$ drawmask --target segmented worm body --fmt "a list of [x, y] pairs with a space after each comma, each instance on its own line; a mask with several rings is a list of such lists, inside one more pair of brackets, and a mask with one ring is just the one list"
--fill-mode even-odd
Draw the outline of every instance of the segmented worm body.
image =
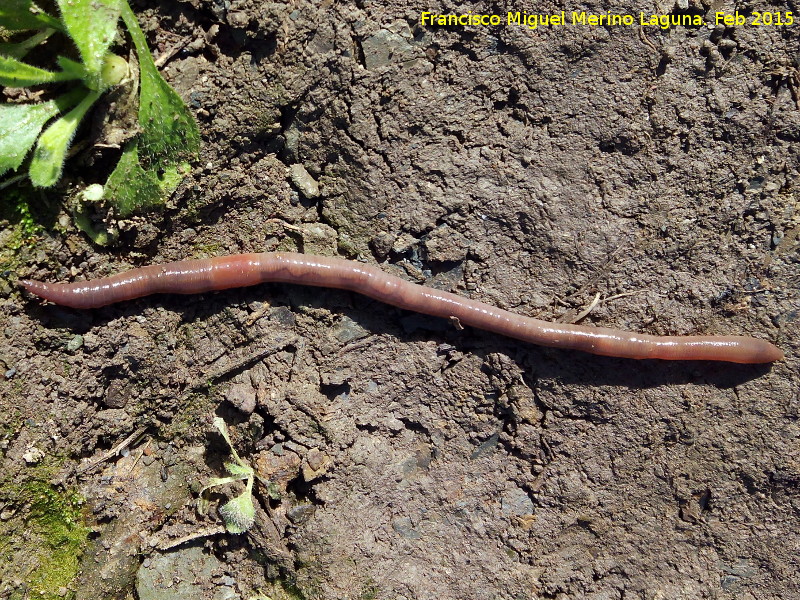
[[767, 363], [782, 359], [784, 352], [765, 340], [741, 336], [656, 336], [629, 332], [608, 328], [548, 322], [520, 315], [451, 293], [408, 282], [372, 266], [342, 259], [292, 253], [265, 253], [236, 255], [148, 266], [91, 281], [62, 284], [55, 284], [21, 279], [20, 284], [30, 292], [57, 304], [84, 310], [157, 293], [190, 294], [254, 285], [265, 282], [282, 282], [349, 290], [397, 307], [433, 316], [456, 319], [463, 324], [543, 346], [579, 350], [599, 355], [634, 359], [709, 360], [742, 363]]

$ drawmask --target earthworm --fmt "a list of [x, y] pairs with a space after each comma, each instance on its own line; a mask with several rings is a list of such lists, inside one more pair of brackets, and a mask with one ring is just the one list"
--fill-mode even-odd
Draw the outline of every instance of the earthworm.
[[635, 359], [690, 360], [726, 361], [740, 363], [767, 363], [782, 359], [784, 355], [780, 349], [765, 340], [741, 336], [658, 336], [628, 332], [609, 328], [548, 322], [520, 315], [451, 293], [408, 282], [372, 266], [342, 259], [293, 253], [264, 253], [235, 255], [197, 260], [188, 260], [134, 269], [107, 277], [83, 282], [56, 284], [20, 279], [20, 284], [28, 291], [54, 303], [80, 309], [88, 309], [158, 293], [192, 294], [254, 285], [264, 282], [280, 282], [349, 290], [400, 308], [438, 317], [450, 318], [456, 322], [543, 346], [579, 350], [599, 355]]

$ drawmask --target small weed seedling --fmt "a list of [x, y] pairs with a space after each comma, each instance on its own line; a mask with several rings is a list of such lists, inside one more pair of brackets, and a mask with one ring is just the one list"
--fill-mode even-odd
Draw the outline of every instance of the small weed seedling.
[[[116, 36], [118, 23], [121, 17], [136, 51], [139, 77], [134, 83], [139, 91], [138, 130], [123, 148], [120, 160], [104, 186], [102, 197], [114, 207], [117, 216], [123, 217], [158, 204], [173, 191], [189, 168], [189, 161], [199, 150], [199, 133], [196, 123], [178, 95], [159, 74], [135, 17], [126, 0], [56, 0], [60, 16], [49, 15], [32, 0], [0, 0], [0, 86], [7, 88], [37, 88], [26, 95], [0, 103], [0, 176], [19, 169], [27, 160], [27, 174], [34, 187], [52, 187], [60, 179], [66, 157], [76, 131], [89, 110], [106, 91], [130, 78], [131, 69], [125, 59], [111, 52]], [[74, 56], [54, 56], [41, 46], [55, 35], [67, 36], [73, 43], [65, 49]], [[53, 62], [44, 68], [22, 60], [30, 54], [36, 56], [38, 62]], [[28, 101], [44, 94], [52, 99], [44, 101]]]
[[209, 489], [239, 481], [245, 481], [245, 491], [240, 495], [224, 504], [219, 510], [228, 532], [237, 534], [246, 532], [253, 525], [255, 518], [255, 509], [253, 501], [253, 487], [255, 476], [254, 469], [240, 458], [231, 442], [226, 424], [222, 418], [214, 417], [214, 424], [229, 446], [233, 462], [225, 462], [225, 467], [230, 475], [226, 477], [212, 478], [200, 492], [199, 509], [203, 514], [207, 511], [208, 501], [205, 495]]

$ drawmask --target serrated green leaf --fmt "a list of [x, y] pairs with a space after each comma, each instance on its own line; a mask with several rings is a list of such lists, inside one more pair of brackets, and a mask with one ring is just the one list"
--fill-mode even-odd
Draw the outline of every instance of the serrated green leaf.
[[157, 174], [153, 170], [145, 171], [139, 163], [138, 142], [135, 140], [126, 146], [120, 159], [107, 181], [104, 196], [116, 209], [119, 216], [124, 218], [134, 213], [152, 208], [162, 202], [162, 192]]
[[55, 100], [39, 104], [0, 104], [0, 176], [11, 170], [16, 170], [21, 164], [27, 154], [34, 145], [45, 123], [58, 114], [59, 110]]
[[237, 476], [243, 478], [252, 477], [254, 473], [253, 468], [246, 465], [235, 463], [225, 463], [226, 470], [233, 476]]
[[0, 104], [0, 176], [12, 169], [17, 169], [35, 143], [44, 125], [57, 114], [67, 112], [78, 103], [86, 95], [86, 90], [78, 89], [67, 93], [54, 100], [37, 104]]
[[88, 110], [99, 97], [102, 92], [89, 91], [80, 103], [65, 115], [50, 125], [40, 137], [35, 149], [29, 170], [29, 175], [32, 183], [38, 187], [49, 187], [55, 185], [60, 176], [69, 146], [80, 122]]
[[77, 46], [87, 70], [90, 76], [85, 80], [86, 85], [95, 90], [100, 90], [102, 86], [101, 70], [106, 56], [115, 36], [117, 24], [123, 4], [122, 0], [58, 0], [58, 5], [61, 12], [62, 20], [66, 26], [67, 31]]
[[4, 56], [0, 55], [0, 86], [15, 88], [77, 79], [73, 73], [58, 72], [53, 72], [30, 65], [29, 65], [9, 56]]
[[28, 52], [48, 38], [56, 30], [48, 28], [41, 31], [20, 42], [14, 43], [0, 43], [0, 54], [9, 57], [17, 59], [22, 59]]
[[255, 516], [255, 508], [252, 495], [254, 480], [254, 470], [243, 462], [234, 449], [231, 442], [227, 425], [221, 417], [215, 416], [213, 422], [216, 428], [226, 441], [236, 462], [225, 462], [224, 466], [232, 476], [223, 478], [214, 478], [201, 490], [198, 508], [202, 515], [208, 507], [208, 501], [204, 496], [205, 491], [215, 486], [230, 483], [236, 480], [246, 479], [246, 488], [243, 493], [228, 502], [219, 509], [220, 514], [224, 520], [226, 528], [229, 533], [244, 533], [254, 524]]
[[[154, 64], [142, 32], [130, 7], [125, 0], [121, 0], [122, 17], [134, 43], [139, 61], [140, 75], [139, 124], [142, 132], [123, 150], [123, 155], [108, 181], [104, 198], [115, 207], [119, 216], [123, 217], [159, 206], [177, 187], [191, 168], [188, 160], [195, 158], [199, 152], [200, 138], [197, 125], [181, 99], [163, 79]], [[231, 450], [238, 463], [239, 458], [231, 446]]]
[[228, 502], [219, 509], [220, 514], [223, 518], [226, 528], [229, 533], [238, 534], [243, 533], [250, 529], [254, 523], [255, 519], [255, 508], [252, 496], [252, 480], [250, 480], [245, 491], [240, 495]]
[[200, 145], [200, 137], [197, 124], [180, 97], [161, 76], [154, 63], [144, 36], [132, 11], [126, 1], [122, 3], [122, 17], [134, 43], [139, 61], [140, 75], [140, 97], [139, 122], [142, 129], [140, 140], [140, 151], [159, 167], [183, 162], [197, 155]]
[[38, 29], [46, 27], [63, 30], [63, 27], [58, 20], [43, 11], [31, 0], [2, 0], [2, 4], [0, 4], [0, 25], [10, 31], [15, 31], [33, 29]]

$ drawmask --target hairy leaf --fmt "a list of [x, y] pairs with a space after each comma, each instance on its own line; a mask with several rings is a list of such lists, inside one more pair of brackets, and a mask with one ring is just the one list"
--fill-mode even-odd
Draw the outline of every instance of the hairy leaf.
[[139, 121], [142, 128], [140, 151], [145, 155], [157, 166], [163, 167], [168, 164], [194, 157], [199, 151], [200, 137], [197, 125], [180, 97], [161, 76], [156, 67], [151, 56], [143, 34], [130, 7], [124, 2], [122, 9], [122, 17], [128, 29], [135, 46], [140, 65], [140, 98]]
[[76, 44], [90, 77], [83, 82], [92, 89], [99, 91], [102, 87], [101, 70], [109, 48], [113, 42], [123, 2], [122, 0], [58, 0], [58, 4], [61, 11], [63, 21], [70, 36]]
[[243, 464], [226, 462], [224, 465], [227, 471], [233, 476], [237, 476], [243, 478], [248, 478], [253, 477], [254, 473], [253, 468]]
[[5, 42], [0, 44], [0, 54], [9, 57], [17, 59], [22, 59], [28, 52], [48, 38], [56, 30], [48, 28], [41, 31], [20, 42], [14, 43]]
[[124, 148], [122, 157], [107, 182], [104, 198], [115, 207], [119, 216], [124, 217], [159, 206], [174, 191], [191, 168], [187, 160], [196, 156], [199, 150], [200, 139], [197, 125], [181, 99], [163, 79], [155, 66], [144, 36], [132, 11], [127, 2], [122, 0], [122, 17], [134, 43], [139, 61], [140, 73], [140, 98], [138, 119], [142, 132]]
[[78, 105], [48, 127], [39, 139], [34, 152], [29, 171], [29, 175], [33, 184], [38, 187], [49, 187], [54, 185], [60, 177], [67, 151], [77, 128], [84, 115], [101, 94], [101, 92], [90, 91]]
[[219, 509], [220, 514], [223, 518], [227, 531], [233, 534], [240, 534], [245, 532], [251, 528], [255, 521], [255, 508], [252, 496], [252, 480], [250, 480], [244, 493], [229, 501]]
[[0, 105], [0, 176], [12, 169], [16, 170], [20, 165], [29, 151], [34, 145], [39, 134], [45, 123], [58, 114], [59, 110], [55, 100], [39, 104], [6, 104]]
[[14, 58], [0, 55], [0, 86], [11, 87], [24, 87], [41, 84], [72, 80], [77, 78], [74, 73], [68, 72], [51, 72], [22, 62]]
[[9, 31], [13, 31], [33, 29], [39, 29], [46, 27], [63, 30], [61, 23], [55, 18], [44, 12], [31, 0], [3, 0], [0, 4], [0, 25]]
[[76, 79], [84, 79], [87, 75], [86, 67], [81, 63], [59, 55], [57, 61], [63, 73], [68, 74]]
[[159, 180], [156, 173], [152, 170], [146, 171], [140, 166], [138, 144], [135, 140], [126, 146], [121, 157], [106, 183], [104, 197], [115, 207], [120, 217], [126, 217], [134, 213], [149, 209], [161, 202], [162, 194]]

